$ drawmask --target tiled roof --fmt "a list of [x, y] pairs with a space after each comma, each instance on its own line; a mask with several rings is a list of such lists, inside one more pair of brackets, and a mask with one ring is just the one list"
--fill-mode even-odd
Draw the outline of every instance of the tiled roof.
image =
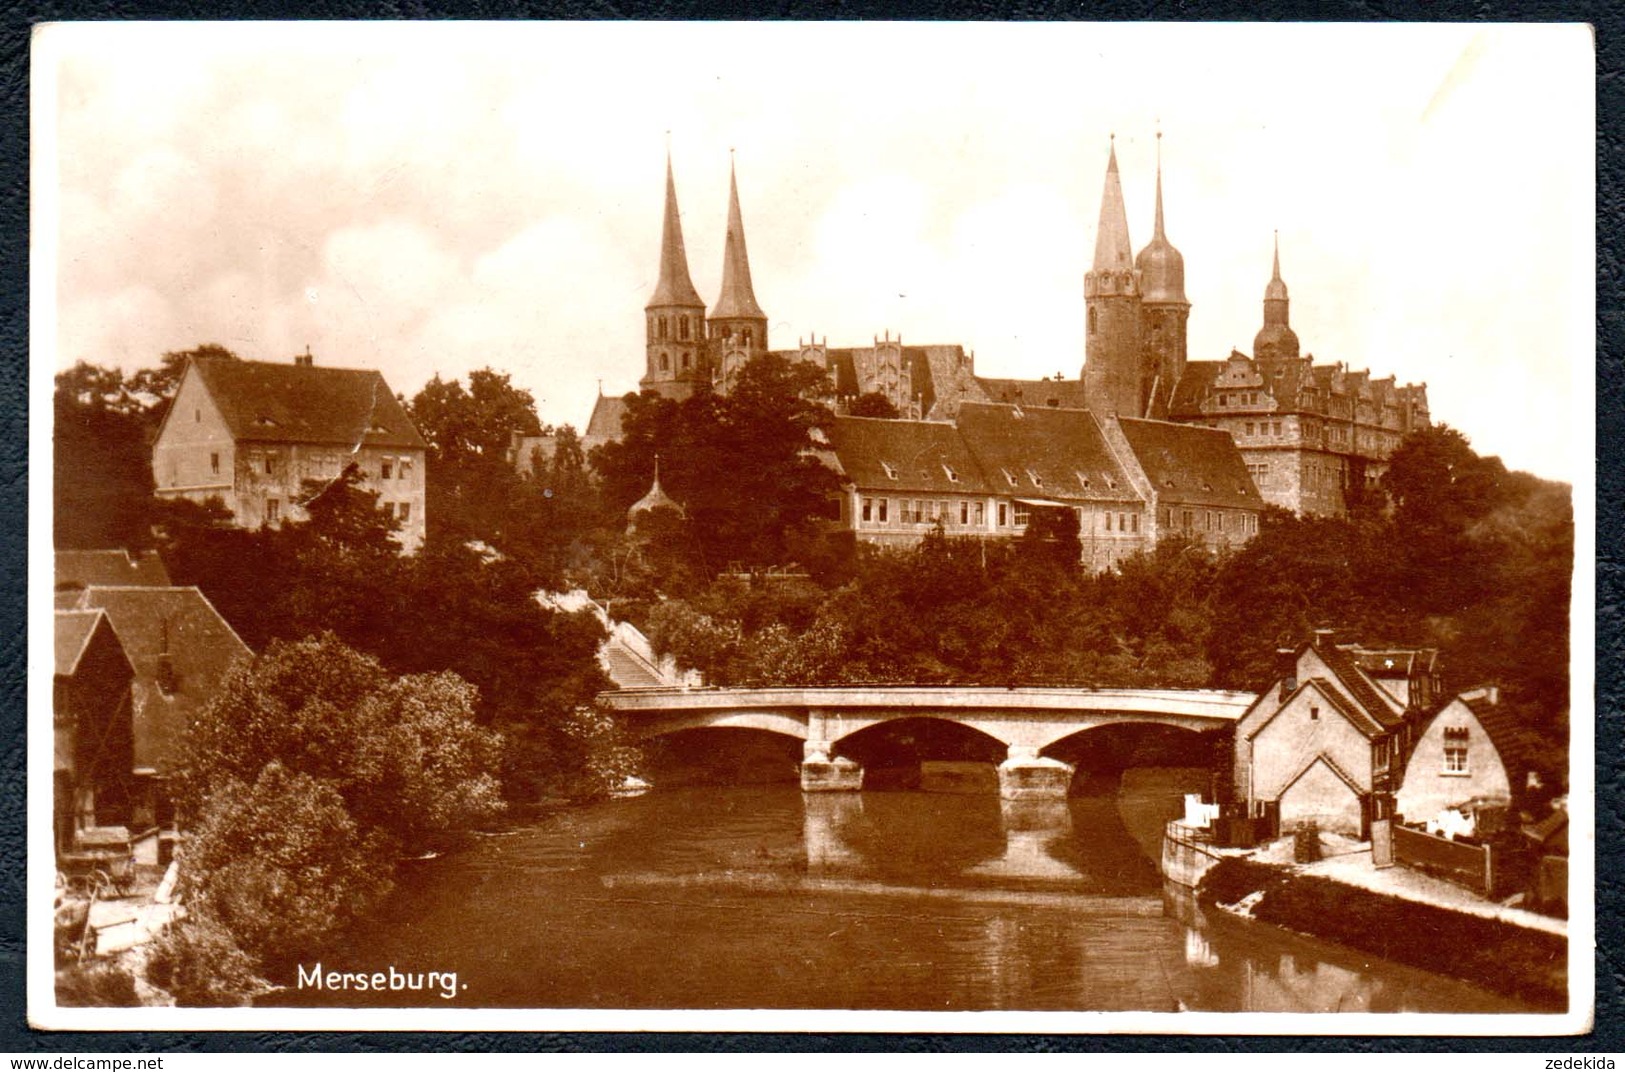
[[1264, 503], [1231, 436], [1223, 430], [1159, 421], [1119, 418], [1120, 427], [1162, 502], [1258, 510]]
[[1408, 677], [1417, 672], [1428, 673], [1432, 671], [1438, 654], [1437, 649], [1405, 649], [1401, 648], [1369, 649], [1353, 644], [1342, 648], [1359, 668], [1369, 675], [1383, 677]]
[[383, 446], [422, 449], [427, 445], [378, 371], [225, 359], [196, 359], [191, 363], [237, 441]]
[[1193, 361], [1186, 363], [1184, 370], [1175, 388], [1170, 408], [1170, 415], [1181, 420], [1203, 416], [1202, 403], [1211, 389], [1214, 381], [1227, 362], [1219, 361]]
[[[1140, 501], [1129, 479], [1110, 450], [1095, 418], [1088, 410], [1034, 408], [966, 402], [959, 409], [957, 423], [967, 446], [980, 463], [987, 480], [1003, 492], [1055, 499], [1132, 502]], [[1016, 478], [1012, 485], [1005, 473]]]
[[166, 567], [156, 551], [144, 551], [133, 555], [122, 549], [106, 550], [59, 550], [55, 552], [55, 583], [58, 588], [81, 588], [93, 585], [131, 585], [153, 587], [168, 587], [171, 582]]
[[1470, 699], [1463, 697], [1462, 700], [1489, 736], [1510, 776], [1514, 795], [1522, 790], [1524, 776], [1530, 769], [1551, 773], [1553, 764], [1545, 759], [1539, 740], [1523, 726], [1513, 711], [1504, 703], [1495, 703], [1481, 695]]
[[102, 620], [102, 614], [97, 610], [59, 609], [55, 613], [55, 675], [64, 677], [71, 676], [77, 671], [79, 661], [86, 649], [98, 623]]
[[1383, 732], [1387, 724], [1381, 717], [1381, 712], [1373, 712], [1357, 703], [1340, 688], [1338, 683], [1324, 677], [1317, 676], [1309, 679], [1329, 701], [1333, 703], [1346, 718], [1368, 735], [1373, 735]]
[[976, 381], [991, 402], [1018, 404], [1029, 410], [1040, 408], [1087, 409], [1083, 380], [1029, 380], [977, 377]]
[[[105, 612], [135, 672], [134, 761], [136, 766], [164, 770], [172, 760], [183, 728], [213, 698], [230, 667], [240, 658], [251, 656], [251, 651], [197, 588], [91, 587], [82, 596], [82, 606]], [[166, 652], [173, 672], [173, 689], [166, 693], [160, 686], [160, 662]]]
[[1372, 715], [1385, 727], [1397, 726], [1403, 719], [1403, 714], [1381, 689], [1364, 674], [1346, 651], [1330, 644], [1321, 644], [1314, 647], [1315, 652], [1336, 676], [1340, 685], [1345, 688], [1362, 709]]
[[846, 476], [860, 488], [984, 495], [999, 489], [993, 488], [956, 427], [946, 423], [851, 417], [837, 417], [828, 436]]

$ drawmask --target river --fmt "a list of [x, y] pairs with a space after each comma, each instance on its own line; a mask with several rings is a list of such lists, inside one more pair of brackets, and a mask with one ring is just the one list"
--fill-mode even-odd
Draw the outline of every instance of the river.
[[[457, 1006], [553, 1008], [836, 1008], [964, 1010], [1528, 1012], [1520, 1003], [1468, 985], [1224, 914], [1214, 918], [1164, 888], [1155, 863], [1162, 823], [1180, 809], [1169, 772], [1129, 771], [1117, 793], [1058, 802], [1001, 802], [997, 797], [899, 791], [803, 795], [795, 786], [684, 788], [565, 810], [519, 829], [480, 837], [471, 848], [405, 866], [395, 893], [377, 915], [324, 958], [324, 971], [455, 970], [460, 984]], [[316, 1005], [448, 1004], [437, 993], [337, 994], [283, 989], [271, 1002]]]

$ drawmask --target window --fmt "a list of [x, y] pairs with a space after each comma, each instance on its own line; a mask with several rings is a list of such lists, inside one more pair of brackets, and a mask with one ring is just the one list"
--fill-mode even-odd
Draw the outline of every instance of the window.
[[667, 337], [668, 329], [667, 322], [667, 318], [662, 316], [658, 322], [658, 338], [664, 341]]
[[1042, 478], [1031, 469], [1027, 469], [1026, 473], [1033, 485], [1038, 488], [1044, 487]]
[[218, 453], [211, 453], [210, 457], [211, 473], [214, 475], [219, 475], [220, 469], [220, 458]]
[[1001, 472], [1009, 485], [1013, 487], [1017, 485], [1017, 479], [1013, 473], [1007, 469], [1001, 468]]
[[744, 330], [744, 342], [747, 348], [753, 345], [753, 333], [752, 329], [748, 328]]
[[1315, 705], [1311, 705], [1309, 708], [1309, 716], [1311, 721], [1318, 721], [1319, 717], [1319, 708]]
[[661, 372], [668, 371], [670, 367], [669, 358], [667, 354], [663, 352], [659, 355], [659, 368]]
[[1468, 729], [1464, 727], [1445, 727], [1444, 735], [1443, 774], [1464, 775], [1469, 773], [1468, 756]]
[[1000, 502], [998, 505], [997, 518], [997, 523], [999, 527], [1005, 527], [1007, 524], [1007, 503]]
[[1254, 433], [1254, 422], [1246, 422], [1245, 427], [1245, 434], [1251, 437]]
[[898, 480], [898, 469], [889, 462], [882, 461], [881, 465], [887, 477], [894, 481]]
[[690, 327], [690, 321], [688, 317], [679, 318], [679, 335], [680, 339], [685, 340], [689, 339]]
[[1075, 473], [1082, 489], [1086, 491], [1090, 490], [1091, 486], [1090, 478], [1086, 475], [1080, 472]]
[[873, 505], [873, 500], [869, 498], [862, 499], [861, 514], [861, 520], [866, 523], [872, 521]]
[[380, 472], [380, 480], [392, 480], [394, 460], [391, 458], [385, 458], [381, 461]]
[[1126, 515], [1120, 513], [1118, 516], [1118, 530], [1121, 532], [1127, 530]]
[[963, 526], [969, 524], [969, 520], [970, 502], [961, 500], [960, 505], [960, 524]]
[[398, 514], [400, 521], [404, 523], [409, 521], [411, 504], [408, 502], [400, 502], [399, 507]]
[[690, 354], [684, 353], [681, 359], [681, 366], [684, 371], [689, 370], [691, 366]]
[[1132, 532], [1139, 533], [1138, 515], [1135, 514], [1130, 517]]
[[409, 458], [401, 458], [399, 465], [399, 478], [402, 480], [409, 480], [412, 469], [412, 460]]
[[1096, 308], [1090, 307], [1088, 311], [1088, 330], [1091, 335], [1097, 333], [1098, 327], [1098, 317]]
[[956, 471], [949, 465], [943, 462], [942, 467], [948, 480], [955, 483], [959, 482], [959, 477]]
[[985, 504], [979, 501], [974, 504], [974, 524], [978, 527], [982, 527], [985, 522]]
[[380, 504], [380, 509], [386, 517], [393, 517], [395, 504], [391, 502], [385, 502]]
[[268, 475], [274, 475], [276, 471], [277, 456], [274, 454], [268, 454], [265, 459], [265, 473]]
[[1014, 521], [1015, 527], [1023, 527], [1029, 524], [1030, 520], [1030, 509], [1023, 504], [1019, 502], [1015, 506]]
[[1105, 517], [1105, 532], [1112, 532], [1112, 519], [1113, 515], [1109, 512], [1106, 512]]
[[196, 424], [201, 422], [201, 409], [194, 409], [194, 420]]
[[888, 518], [889, 499], [882, 499], [878, 500], [878, 521], [883, 524], [887, 522]]
[[267, 499], [265, 509], [265, 521], [268, 523], [274, 523], [280, 520], [280, 502], [276, 499]]
[[1273, 422], [1272, 434], [1277, 437], [1282, 436], [1282, 423], [1278, 421]]

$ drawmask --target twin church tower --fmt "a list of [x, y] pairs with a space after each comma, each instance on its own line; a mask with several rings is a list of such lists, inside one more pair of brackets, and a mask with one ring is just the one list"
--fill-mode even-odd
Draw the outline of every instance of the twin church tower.
[[[1093, 262], [1084, 279], [1087, 324], [1085, 364], [1072, 396], [1097, 413], [1166, 419], [1187, 364], [1187, 324], [1191, 307], [1185, 293], [1183, 256], [1167, 238], [1164, 220], [1159, 135], [1154, 234], [1137, 256], [1133, 253], [1113, 140], [1106, 173]], [[701, 383], [725, 392], [744, 363], [768, 350], [768, 319], [754, 294], [736, 177], [731, 166], [721, 291], [709, 312], [690, 278], [671, 162], [668, 156], [658, 283], [646, 307], [646, 370], [639, 386], [675, 398], [688, 397]], [[991, 393], [962, 355], [952, 369], [899, 367], [886, 377], [886, 349], [877, 341], [876, 352], [856, 351], [857, 388], [885, 390], [893, 379], [912, 380], [915, 401], [930, 393], [947, 408], [960, 398], [971, 402]], [[1288, 324], [1288, 302], [1277, 255], [1274, 276], [1265, 292], [1264, 327], [1254, 345], [1258, 358], [1298, 358], [1297, 341]], [[961, 383], [934, 385], [934, 391], [920, 392], [921, 378], [946, 372]], [[834, 361], [837, 352], [802, 348], [799, 356]], [[927, 412], [918, 406], [920, 416], [952, 420], [952, 411]], [[899, 346], [899, 366], [911, 364]]]

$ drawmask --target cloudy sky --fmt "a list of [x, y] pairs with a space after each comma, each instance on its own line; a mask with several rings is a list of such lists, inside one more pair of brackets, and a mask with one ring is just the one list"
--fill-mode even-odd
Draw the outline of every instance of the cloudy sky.
[[1573, 480], [1585, 469], [1593, 369], [1593, 56], [1584, 28], [1339, 26], [843, 25], [102, 25], [47, 28], [36, 45], [36, 336], [59, 369], [81, 359], [136, 369], [166, 351], [216, 341], [249, 358], [284, 361], [308, 345], [322, 364], [379, 367], [399, 392], [490, 364], [535, 393], [544, 421], [584, 425], [595, 393], [633, 390], [643, 370], [642, 308], [655, 282], [668, 135], [694, 282], [709, 302], [719, 283], [730, 149], [735, 150], [753, 274], [776, 348], [813, 334], [857, 346], [888, 330], [910, 342], [964, 344], [986, 376], [1079, 375], [1083, 352], [1082, 278], [1090, 258], [1110, 134], [1116, 141], [1135, 247], [1151, 237], [1157, 130], [1161, 127], [1168, 234], [1186, 257], [1192, 359], [1251, 349], [1277, 229], [1295, 330], [1316, 359], [1428, 384], [1433, 413], [1515, 467]]

